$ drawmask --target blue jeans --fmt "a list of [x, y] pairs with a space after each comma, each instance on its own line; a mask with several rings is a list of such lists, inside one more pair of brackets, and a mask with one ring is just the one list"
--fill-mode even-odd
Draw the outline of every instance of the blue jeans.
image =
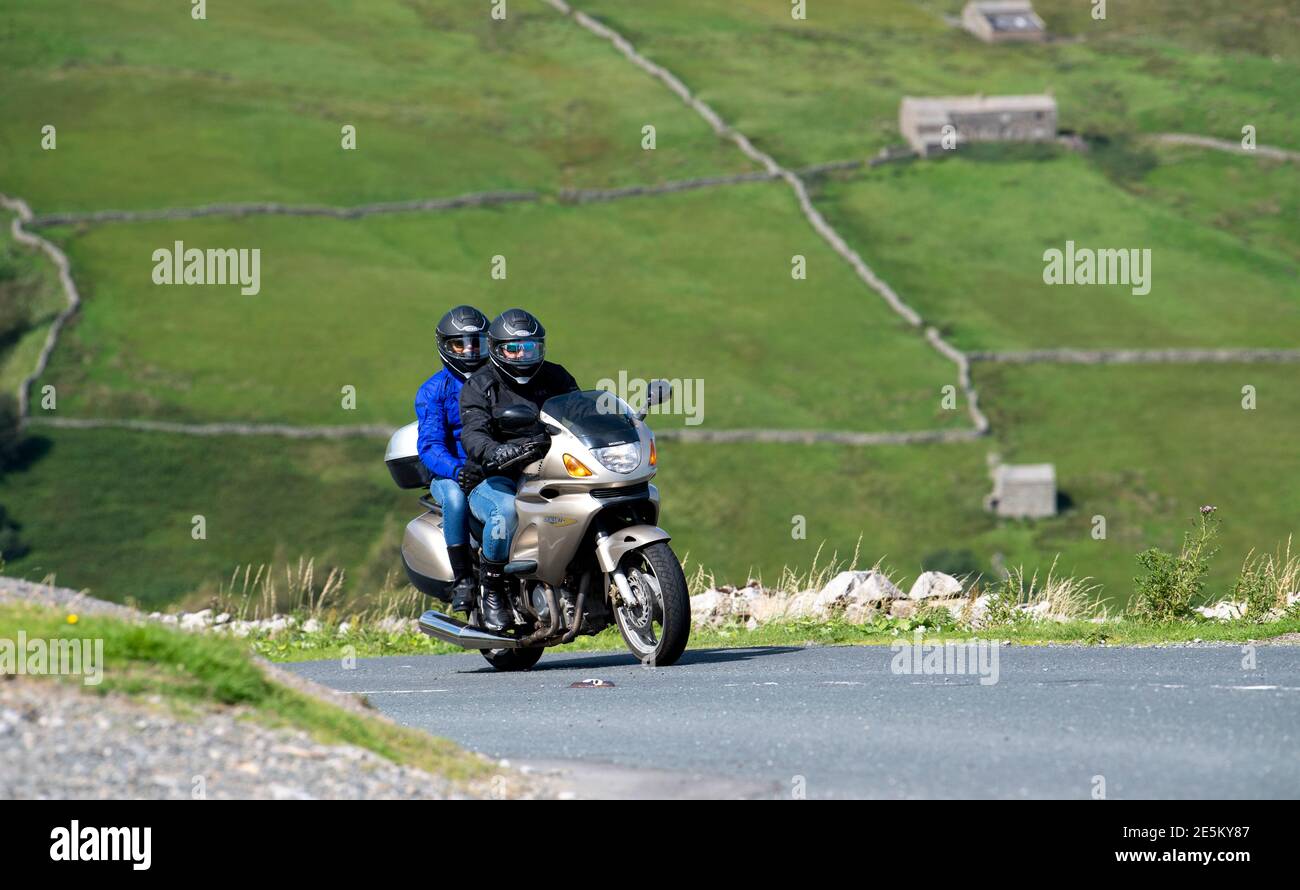
[[486, 479], [472, 490], [469, 497], [469, 506], [474, 516], [484, 523], [482, 546], [484, 558], [490, 561], [502, 563], [509, 561], [510, 546], [517, 524], [515, 506], [516, 482], [506, 477], [493, 476]]
[[430, 484], [430, 496], [442, 507], [444, 540], [448, 547], [469, 544], [468, 524], [468, 506], [467, 499], [460, 487], [454, 480], [446, 478], [437, 478]]

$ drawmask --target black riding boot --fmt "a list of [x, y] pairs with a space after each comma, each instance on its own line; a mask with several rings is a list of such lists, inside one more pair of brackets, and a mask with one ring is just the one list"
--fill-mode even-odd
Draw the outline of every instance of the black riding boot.
[[471, 570], [470, 549], [467, 544], [447, 546], [448, 557], [454, 580], [450, 607], [453, 612], [466, 612], [470, 610], [475, 586]]
[[480, 610], [483, 626], [490, 631], [497, 632], [503, 631], [513, 623], [513, 618], [506, 592], [507, 579], [503, 571], [505, 564], [482, 559], [480, 563], [483, 594], [480, 603]]

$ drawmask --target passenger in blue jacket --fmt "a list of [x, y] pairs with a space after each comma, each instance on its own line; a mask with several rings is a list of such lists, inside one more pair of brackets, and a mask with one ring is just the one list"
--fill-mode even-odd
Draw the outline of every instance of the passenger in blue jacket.
[[421, 386], [416, 396], [415, 407], [418, 423], [418, 448], [420, 459], [433, 475], [429, 494], [442, 507], [443, 531], [454, 579], [451, 606], [453, 611], [468, 612], [474, 590], [469, 542], [467, 494], [484, 478], [481, 466], [468, 459], [460, 440], [461, 426], [459, 399], [463, 383], [488, 358], [486, 338], [488, 319], [478, 309], [463, 304], [447, 312], [438, 323], [436, 336], [439, 354], [444, 366]]

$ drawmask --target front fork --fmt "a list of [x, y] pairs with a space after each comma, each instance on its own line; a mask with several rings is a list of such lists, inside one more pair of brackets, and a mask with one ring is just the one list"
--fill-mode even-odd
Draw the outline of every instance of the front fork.
[[[612, 596], [613, 604], [617, 606], [622, 602], [627, 603], [635, 602], [635, 597], [625, 574], [620, 565], [615, 565], [609, 573], [615, 589]], [[609, 537], [605, 530], [598, 530], [595, 536], [597, 545]]]

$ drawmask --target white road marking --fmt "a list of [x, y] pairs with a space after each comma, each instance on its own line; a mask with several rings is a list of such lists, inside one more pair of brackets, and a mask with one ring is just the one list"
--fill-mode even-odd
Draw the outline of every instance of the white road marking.
[[346, 694], [363, 695], [396, 694], [409, 694], [450, 692], [452, 690], [443, 688], [445, 689], [420, 689], [398, 690], [368, 690], [350, 691]]

